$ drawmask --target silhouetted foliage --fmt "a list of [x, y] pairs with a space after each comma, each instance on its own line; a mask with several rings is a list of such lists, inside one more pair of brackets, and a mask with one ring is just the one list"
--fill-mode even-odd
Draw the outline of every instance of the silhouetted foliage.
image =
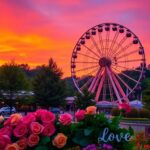
[[64, 99], [66, 95], [65, 92], [65, 88], [66, 88], [65, 84], [63, 80], [61, 80], [62, 75], [62, 71], [58, 68], [56, 64], [53, 60], [54, 59], [50, 59], [49, 62], [49, 64], [47, 66], [45, 65], [39, 67], [39, 70], [34, 79], [33, 86], [33, 90], [35, 95], [35, 99], [38, 105], [45, 107], [54, 107], [58, 106], [63, 105], [65, 101]]
[[20, 91], [29, 89], [29, 85], [30, 85], [29, 81], [26, 75], [23, 71], [18, 65], [13, 62], [5, 64], [0, 67], [0, 90], [2, 98], [4, 99], [6, 104], [10, 106], [14, 105], [16, 99], [18, 99], [18, 94], [16, 94]]
[[150, 109], [150, 78], [148, 78], [144, 80], [142, 84], [143, 90], [143, 94], [142, 92], [143, 97], [142, 102], [143, 100], [144, 106], [145, 108]]
[[83, 94], [79, 93], [77, 93], [75, 101], [76, 108], [79, 109], [84, 109], [89, 106], [94, 105], [96, 104], [94, 100], [95, 96], [96, 95], [89, 92], [88, 91], [86, 88], [83, 92]]

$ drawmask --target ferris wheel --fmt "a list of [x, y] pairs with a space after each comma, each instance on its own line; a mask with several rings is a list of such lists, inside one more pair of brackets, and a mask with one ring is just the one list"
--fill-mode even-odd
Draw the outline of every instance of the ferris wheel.
[[129, 103], [129, 98], [128, 98], [135, 89], [140, 86], [141, 81], [144, 76], [144, 69], [146, 66], [144, 49], [138, 37], [129, 29], [119, 24], [113, 23], [103, 23], [93, 27], [89, 29], [80, 37], [75, 46], [72, 53], [71, 62], [71, 73], [73, 81], [76, 87], [81, 94], [84, 89], [88, 89], [88, 91], [96, 94], [95, 98], [96, 102], [101, 101], [108, 101], [120, 103]]

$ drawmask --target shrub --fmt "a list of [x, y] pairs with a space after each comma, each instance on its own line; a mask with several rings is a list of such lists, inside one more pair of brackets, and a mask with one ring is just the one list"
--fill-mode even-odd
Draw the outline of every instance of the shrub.
[[119, 108], [113, 108], [111, 111], [111, 115], [114, 116], [119, 116], [120, 115], [120, 111]]
[[132, 118], [136, 118], [140, 117], [139, 114], [139, 113], [138, 109], [132, 108], [130, 112], [128, 113], [127, 113], [126, 117]]
[[149, 110], [142, 108], [144, 109], [140, 109], [139, 112], [140, 119], [141, 118], [150, 118], [150, 114]]

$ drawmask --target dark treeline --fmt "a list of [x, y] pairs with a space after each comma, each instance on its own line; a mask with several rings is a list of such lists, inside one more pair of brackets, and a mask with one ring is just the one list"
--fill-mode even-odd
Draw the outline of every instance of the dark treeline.
[[48, 64], [46, 65], [37, 66], [36, 68], [32, 69], [30, 68], [28, 64], [17, 64], [14, 62], [7, 63], [1, 66], [0, 69], [0, 98], [1, 106], [4, 105], [8, 105], [12, 108], [14, 105], [18, 105], [19, 110], [22, 106], [27, 107], [31, 106], [33, 108], [34, 106], [34, 108], [38, 106], [43, 107], [48, 109], [50, 107], [61, 107], [65, 106], [65, 98], [68, 96], [74, 96], [76, 91], [75, 90], [72, 85], [73, 85], [71, 78], [68, 78], [62, 79], [63, 71], [59, 68], [54, 60], [50, 58]]

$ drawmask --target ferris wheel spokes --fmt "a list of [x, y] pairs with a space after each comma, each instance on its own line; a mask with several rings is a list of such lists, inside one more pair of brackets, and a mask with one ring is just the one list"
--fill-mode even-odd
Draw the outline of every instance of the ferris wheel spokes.
[[139, 81], [136, 80], [124, 73], [119, 71], [118, 69], [114, 68], [114, 69], [118, 71], [124, 76], [132, 81], [133, 81], [137, 84]]
[[96, 94], [96, 95], [95, 99], [97, 103], [99, 100], [100, 95], [102, 88], [105, 78], [106, 74], [105, 75], [105, 70], [104, 72], [101, 79], [99, 84], [98, 87]]
[[[132, 31], [125, 27], [121, 25], [114, 23], [104, 23], [93, 27], [93, 28], [87, 30], [80, 38], [75, 46], [72, 54], [71, 63], [71, 70], [73, 81], [78, 90], [82, 93], [82, 92], [86, 87], [90, 93], [96, 93], [95, 101], [105, 100], [122, 103], [128, 103], [129, 101], [128, 97], [134, 90], [140, 82], [143, 76], [145, 65], [146, 67], [144, 49], [140, 41], [136, 35]], [[126, 92], [127, 89], [130, 92]]]
[[85, 54], [83, 54], [80, 52], [78, 52], [78, 54], [92, 59], [95, 60], [99, 61], [99, 59]]
[[115, 53], [116, 52], [120, 49], [122, 45], [127, 39], [127, 38], [128, 37], [124, 36], [117, 45], [115, 49], [113, 50], [115, 51], [111, 51]]
[[139, 51], [139, 49], [137, 49], [135, 50], [130, 52], [117, 57], [117, 61], [118, 60], [121, 58], [123, 58], [127, 56], [131, 55], [135, 53], [138, 53]]
[[94, 77], [90, 86], [88, 89], [88, 91], [92, 92], [91, 91], [98, 77], [101, 72], [101, 71], [100, 67], [97, 72], [95, 77]]
[[114, 72], [114, 73], [118, 79], [122, 82], [127, 89], [131, 92], [132, 90], [130, 86], [125, 83], [127, 82], [124, 82], [124, 81], [119, 75]]
[[113, 56], [111, 57], [116, 57], [118, 55], [122, 53], [126, 50], [132, 46], [133, 46], [133, 43], [132, 42], [122, 48], [117, 52], [117, 51], [111, 55]]
[[107, 68], [109, 67], [106, 67], [106, 71], [110, 80], [115, 93], [118, 101], [120, 104], [122, 103], [121, 98], [116, 86], [114, 81], [111, 75], [111, 73], [109, 69]]
[[118, 89], [118, 90], [122, 96], [124, 98], [122, 99], [126, 101], [126, 103], [129, 103], [129, 101], [122, 88], [120, 85], [120, 84], [116, 78], [113, 72], [111, 70], [112, 77]]
[[[101, 45], [101, 50], [103, 50], [104, 50], [103, 40], [102, 37], [101, 32], [98, 32], [99, 41], [100, 47]], [[102, 56], [104, 56], [104, 55], [103, 51], [102, 52]]]
[[99, 58], [100, 56], [96, 53], [90, 48], [85, 45], [82, 46], [84, 47], [92, 53]]
[[80, 89], [82, 90], [88, 87], [88, 86], [92, 81], [94, 77], [91, 77], [91, 78], [87, 80], [87, 81]]
[[110, 49], [108, 54], [110, 57], [112, 50], [113, 52], [113, 48], [119, 35], [119, 33], [120, 32], [116, 31], [115, 35], [111, 43]]
[[91, 39], [94, 45], [97, 50], [97, 51], [99, 54], [100, 57], [102, 54], [99, 47], [98, 46], [93, 36], [91, 34]]
[[99, 73], [95, 82], [95, 83], [91, 89], [91, 93], [94, 93], [96, 89], [96, 87], [97, 87], [100, 80], [103, 74], [103, 69], [101, 69]]

